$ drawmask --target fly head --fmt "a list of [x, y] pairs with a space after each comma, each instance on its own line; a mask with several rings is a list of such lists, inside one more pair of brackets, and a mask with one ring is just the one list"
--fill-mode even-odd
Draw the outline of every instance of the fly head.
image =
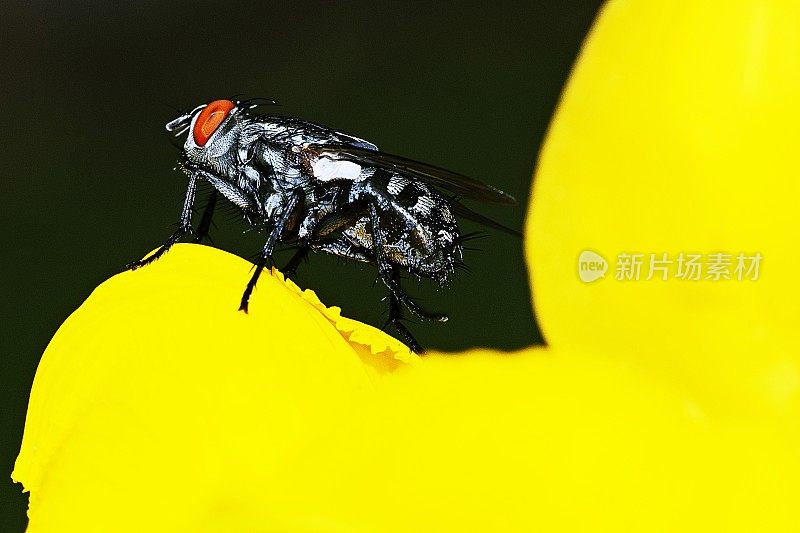
[[234, 162], [244, 115], [241, 103], [228, 100], [216, 100], [199, 106], [166, 124], [167, 131], [172, 132], [177, 136], [188, 132], [183, 149], [184, 160], [223, 175], [228, 174]]

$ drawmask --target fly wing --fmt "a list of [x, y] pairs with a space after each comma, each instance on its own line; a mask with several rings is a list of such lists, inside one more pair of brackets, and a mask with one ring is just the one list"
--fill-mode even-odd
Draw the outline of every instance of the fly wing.
[[460, 174], [438, 167], [406, 158], [371, 149], [344, 144], [325, 144], [311, 144], [308, 149], [320, 155], [329, 155], [341, 160], [385, 168], [407, 176], [413, 177], [431, 185], [451, 191], [461, 198], [465, 198], [507, 205], [516, 205], [516, 200], [506, 193], [492, 186]]
[[493, 229], [498, 230], [516, 237], [522, 238], [522, 233], [493, 220], [470, 209], [463, 204], [454, 199], [450, 200], [450, 208], [452, 213], [465, 219], [473, 221]]

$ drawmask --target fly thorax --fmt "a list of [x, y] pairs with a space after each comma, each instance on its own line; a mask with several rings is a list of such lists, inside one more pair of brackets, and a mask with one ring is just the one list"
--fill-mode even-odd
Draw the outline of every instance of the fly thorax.
[[304, 176], [300, 167], [298, 166], [290, 166], [285, 168], [284, 173], [276, 175], [272, 178], [276, 187], [288, 191], [294, 190], [298, 188], [305, 188], [308, 184], [308, 177]]

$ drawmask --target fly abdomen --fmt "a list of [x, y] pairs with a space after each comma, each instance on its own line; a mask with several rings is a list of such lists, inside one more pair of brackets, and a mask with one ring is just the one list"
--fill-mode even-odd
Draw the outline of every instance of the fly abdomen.
[[[385, 253], [390, 262], [416, 275], [433, 279], [441, 284], [446, 282], [449, 276], [461, 261], [462, 248], [460, 244], [458, 224], [450, 210], [447, 199], [425, 184], [379, 168], [370, 179], [368, 193], [380, 207], [379, 211], [380, 229]], [[372, 250], [374, 241], [369, 217], [364, 216], [343, 232], [343, 236], [355, 246]]]

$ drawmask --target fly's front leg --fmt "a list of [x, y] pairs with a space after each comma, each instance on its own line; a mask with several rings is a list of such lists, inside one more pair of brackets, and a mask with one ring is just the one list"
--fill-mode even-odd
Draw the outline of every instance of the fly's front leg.
[[241, 300], [239, 308], [240, 311], [248, 312], [249, 299], [264, 268], [270, 260], [276, 244], [278, 243], [282, 234], [298, 206], [303, 195], [302, 192], [295, 192], [291, 197], [283, 209], [273, 227], [262, 250], [254, 272], [246, 287]]
[[184, 237], [192, 233], [191, 220], [196, 193], [196, 176], [190, 175], [189, 183], [185, 200], [182, 211], [178, 228], [157, 251], [146, 258], [129, 264], [126, 269], [133, 270], [147, 265], [158, 259], [171, 248], [170, 247]]
[[218, 200], [219, 193], [217, 189], [213, 189], [209, 197], [206, 205], [203, 211], [200, 222], [193, 241], [195, 243], [201, 243], [204, 238], [208, 237], [209, 231], [211, 226], [215, 208]]
[[397, 300], [407, 307], [412, 313], [425, 320], [440, 322], [446, 322], [448, 319], [447, 315], [438, 313], [433, 313], [426, 311], [416, 304], [413, 300], [402, 288], [394, 267], [390, 262], [386, 255], [385, 248], [386, 244], [381, 230], [378, 209], [375, 203], [371, 203], [369, 207], [371, 225], [374, 251], [379, 273], [383, 281]]

